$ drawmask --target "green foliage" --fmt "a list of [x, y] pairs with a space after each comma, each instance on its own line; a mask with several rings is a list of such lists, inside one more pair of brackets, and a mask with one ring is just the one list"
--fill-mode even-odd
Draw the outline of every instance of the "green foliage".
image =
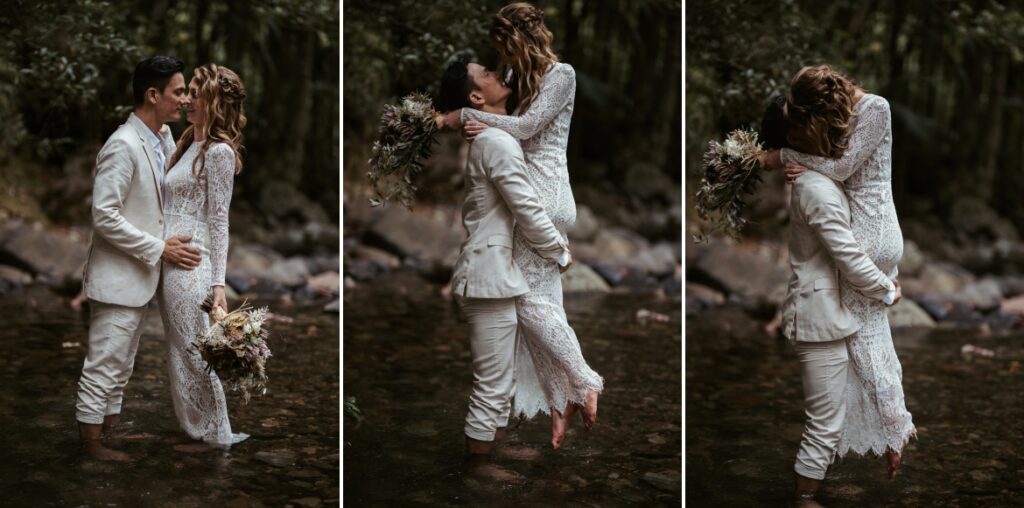
[[686, 159], [688, 182], [696, 183], [704, 145], [734, 128], [757, 125], [771, 94], [784, 92], [792, 75], [802, 66], [825, 62], [851, 75], [869, 91], [886, 97], [892, 108], [895, 145], [893, 151], [893, 184], [898, 208], [905, 212], [908, 203], [921, 202], [928, 206], [912, 208], [916, 213], [941, 214], [962, 194], [990, 200], [996, 208], [1012, 216], [1024, 218], [1024, 209], [1017, 198], [1024, 189], [1024, 177], [1019, 176], [1024, 160], [1024, 84], [1024, 3], [1018, 1], [915, 0], [870, 2], [843, 0], [825, 4], [808, 0], [789, 0], [767, 3], [744, 0], [709, 0], [687, 3], [687, 116]]
[[[35, 178], [55, 182], [52, 193], [71, 201], [60, 208], [80, 207], [84, 196], [61, 195], [60, 183], [88, 177], [88, 165], [68, 162], [93, 157], [98, 147], [131, 111], [130, 78], [136, 62], [153, 54], [171, 54], [186, 63], [186, 81], [194, 68], [212, 61], [231, 68], [241, 76], [248, 92], [246, 107], [249, 123], [245, 131], [245, 172], [236, 185], [236, 200], [241, 209], [261, 209], [268, 225], [333, 219], [339, 203], [338, 141], [339, 134], [338, 3], [319, 0], [257, 0], [252, 2], [192, 0], [141, 2], [133, 0], [79, 0], [72, 2], [53, 0], [15, 0], [0, 21], [0, 114], [5, 120], [0, 129], [0, 159], [18, 157], [45, 161], [47, 170]], [[301, 200], [308, 211], [302, 215], [280, 210], [271, 200], [261, 200], [260, 190], [281, 184], [312, 198]], [[37, 195], [39, 201], [50, 201], [53, 195]], [[170, 126], [180, 135], [184, 123]], [[21, 182], [22, 187], [32, 187], [34, 182]]]

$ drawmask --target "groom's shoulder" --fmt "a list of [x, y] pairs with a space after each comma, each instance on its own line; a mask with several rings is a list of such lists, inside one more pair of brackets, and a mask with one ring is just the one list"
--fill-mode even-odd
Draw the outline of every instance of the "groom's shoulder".
[[508, 151], [514, 153], [521, 152], [521, 147], [519, 143], [513, 136], [498, 128], [490, 127], [476, 136], [474, 143], [479, 150], [493, 150]]
[[817, 203], [835, 202], [843, 200], [843, 192], [839, 184], [830, 178], [820, 173], [813, 171], [807, 171], [798, 177], [793, 183], [793, 189], [801, 203], [804, 207]]

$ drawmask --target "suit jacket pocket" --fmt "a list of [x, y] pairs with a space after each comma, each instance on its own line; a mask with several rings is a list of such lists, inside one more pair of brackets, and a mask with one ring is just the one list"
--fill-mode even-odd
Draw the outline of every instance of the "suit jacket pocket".
[[820, 290], [831, 289], [835, 290], [839, 289], [836, 280], [829, 277], [822, 277], [814, 280], [813, 285], [813, 289], [816, 291]]

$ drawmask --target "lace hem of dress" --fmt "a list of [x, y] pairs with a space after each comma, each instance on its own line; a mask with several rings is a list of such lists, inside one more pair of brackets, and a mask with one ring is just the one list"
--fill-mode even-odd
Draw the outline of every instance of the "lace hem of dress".
[[882, 440], [876, 440], [871, 442], [849, 443], [842, 443], [837, 451], [837, 457], [841, 458], [852, 452], [861, 457], [866, 457], [869, 453], [875, 456], [883, 456], [888, 449], [897, 450], [903, 450], [905, 446], [912, 438], [917, 439], [917, 433], [916, 428], [913, 423], [908, 421], [901, 430], [900, 432]]

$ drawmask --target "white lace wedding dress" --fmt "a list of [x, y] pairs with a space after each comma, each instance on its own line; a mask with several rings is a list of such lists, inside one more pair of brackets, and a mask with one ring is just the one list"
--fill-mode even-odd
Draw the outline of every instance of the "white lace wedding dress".
[[[863, 327], [846, 340], [852, 367], [847, 383], [846, 398], [848, 404], [845, 422], [839, 444], [838, 455], [843, 456], [851, 450], [861, 455], [871, 452], [880, 455], [889, 448], [898, 452], [916, 432], [911, 415], [906, 409], [902, 384], [902, 369], [894, 349], [885, 304], [857, 293], [844, 279], [841, 284], [843, 301]], [[781, 152], [782, 161], [797, 163], [843, 183], [851, 208], [853, 233], [873, 262], [884, 272], [895, 278], [897, 274], [896, 266], [903, 254], [903, 238], [896, 214], [891, 187], [891, 159], [892, 139], [891, 116], [888, 102], [880, 96], [866, 93], [856, 105], [857, 118], [848, 148], [840, 159], [836, 159], [807, 155], [785, 148]]]
[[224, 392], [217, 374], [206, 371], [206, 364], [192, 345], [197, 335], [206, 331], [209, 325], [209, 316], [199, 307], [214, 285], [224, 285], [228, 245], [228, 212], [232, 194], [235, 165], [234, 152], [228, 144], [212, 143], [207, 152], [205, 162], [205, 175], [197, 182], [192, 169], [193, 160], [198, 156], [203, 143], [196, 141], [186, 150], [179, 161], [166, 173], [163, 190], [164, 202], [164, 239], [180, 235], [192, 237], [191, 245], [202, 250], [201, 264], [195, 270], [184, 270], [168, 263], [163, 263], [160, 305], [168, 348], [168, 367], [173, 405], [181, 427], [190, 437], [215, 445], [228, 446], [249, 437], [244, 434], [232, 434]]
[[[582, 354], [578, 340], [565, 315], [560, 274], [556, 264], [534, 253], [516, 227], [513, 237], [513, 257], [529, 284], [530, 292], [517, 298], [518, 337], [515, 371], [515, 396], [513, 402], [513, 414], [531, 418], [539, 412], [550, 414], [551, 406], [563, 412], [569, 403], [584, 404], [588, 390], [602, 391], [603, 379], [588, 366]], [[566, 229], [575, 222], [576, 208], [570, 185], [566, 157], [566, 151], [575, 95], [575, 72], [569, 64], [555, 63], [545, 74], [539, 93], [527, 110], [516, 116], [501, 116], [466, 108], [462, 109], [462, 121], [473, 119], [504, 130], [522, 142], [528, 176], [541, 203], [553, 223], [565, 239]]]

